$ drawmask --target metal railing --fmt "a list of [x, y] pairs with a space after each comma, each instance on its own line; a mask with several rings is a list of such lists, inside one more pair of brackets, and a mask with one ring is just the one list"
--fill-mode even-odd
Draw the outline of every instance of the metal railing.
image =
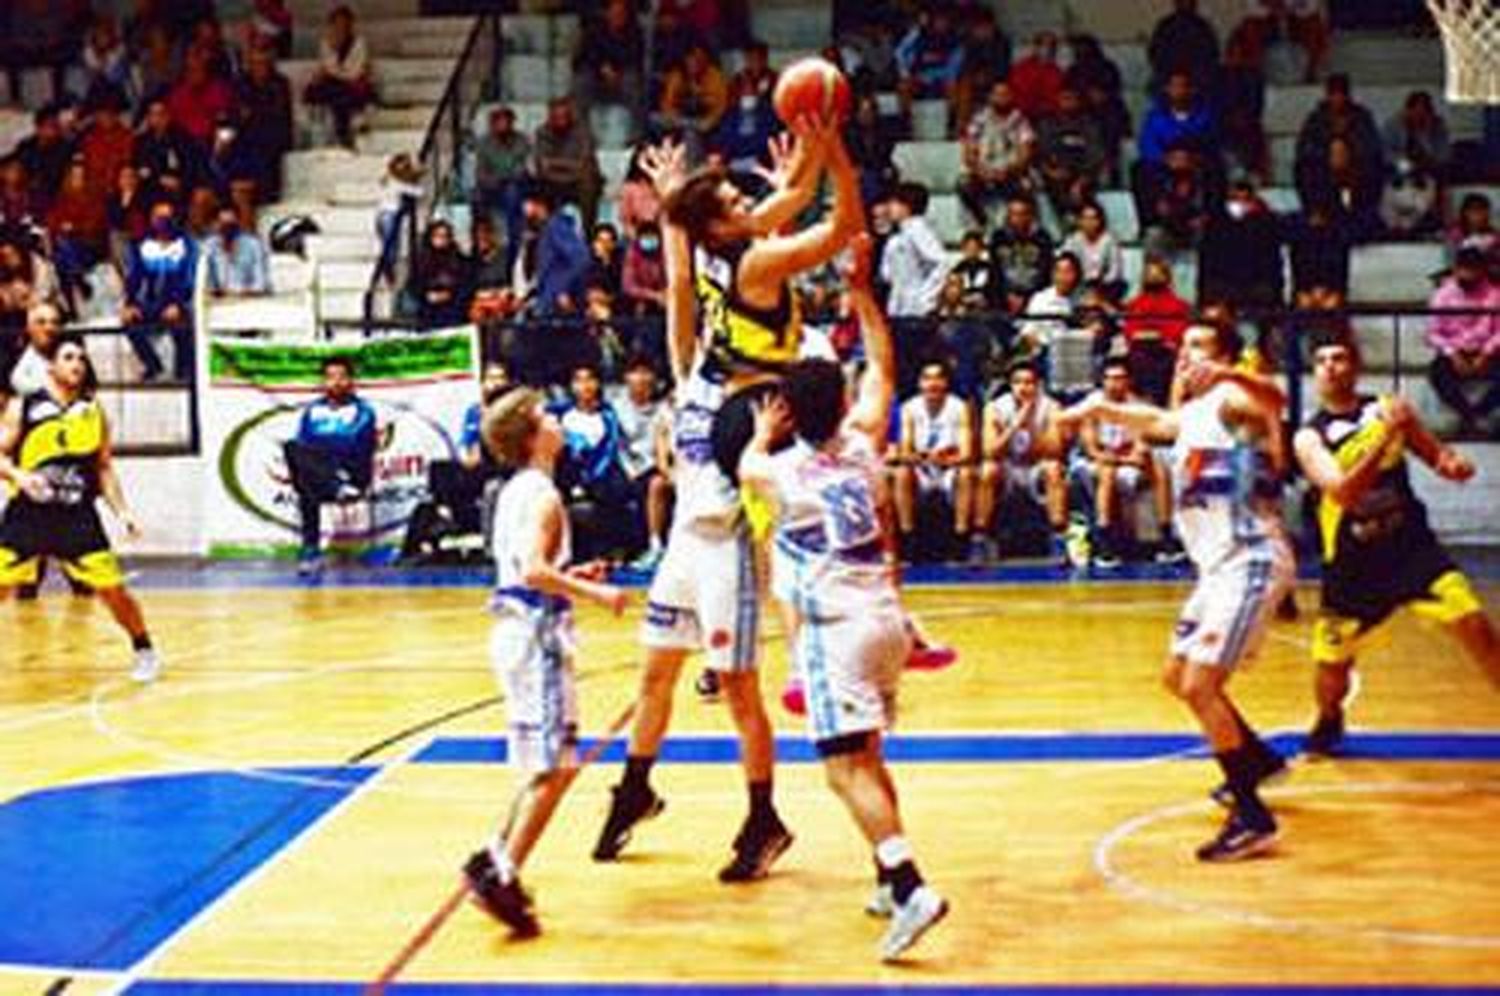
[[472, 146], [472, 124], [476, 110], [484, 103], [499, 99], [503, 48], [500, 14], [492, 13], [477, 16], [451, 74], [418, 153], [418, 164], [423, 170], [423, 197], [404, 203], [382, 242], [379, 258], [363, 299], [363, 318], [368, 323], [376, 321], [376, 298], [383, 283], [396, 290], [404, 286], [409, 269], [418, 251], [423, 224], [438, 205], [454, 202], [464, 192], [461, 168], [464, 155]]
[[[201, 453], [201, 430], [198, 406], [197, 364], [189, 364], [187, 379], [144, 382], [123, 376], [124, 371], [133, 369], [129, 357], [132, 353], [124, 326], [88, 326], [71, 329], [85, 336], [91, 360], [98, 375], [95, 391], [109, 421], [112, 450], [120, 456], [186, 456]], [[108, 341], [108, 347], [101, 347], [100, 340]]]

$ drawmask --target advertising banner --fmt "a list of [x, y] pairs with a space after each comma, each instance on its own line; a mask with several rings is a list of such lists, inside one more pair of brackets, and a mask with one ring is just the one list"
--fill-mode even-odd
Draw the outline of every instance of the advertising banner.
[[429, 467], [434, 460], [456, 460], [464, 412], [478, 397], [478, 343], [474, 329], [379, 339], [357, 344], [279, 344], [217, 339], [210, 344], [208, 383], [202, 406], [204, 451], [210, 466], [205, 528], [211, 557], [287, 555], [297, 550], [299, 530], [297, 505], [283, 451], [284, 443], [295, 436], [303, 406], [321, 394], [321, 363], [332, 354], [352, 360], [358, 394], [373, 406], [377, 420], [377, 442], [371, 494], [346, 503], [323, 506], [323, 537], [336, 545], [360, 550], [396, 546], [413, 509], [428, 496]]

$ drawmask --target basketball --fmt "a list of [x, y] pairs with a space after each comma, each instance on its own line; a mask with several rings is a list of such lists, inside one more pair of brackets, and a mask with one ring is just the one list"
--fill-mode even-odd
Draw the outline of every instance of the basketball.
[[793, 63], [780, 74], [773, 97], [776, 114], [786, 125], [804, 115], [843, 122], [850, 114], [853, 100], [851, 86], [841, 70], [826, 59], [819, 57], [808, 57]]

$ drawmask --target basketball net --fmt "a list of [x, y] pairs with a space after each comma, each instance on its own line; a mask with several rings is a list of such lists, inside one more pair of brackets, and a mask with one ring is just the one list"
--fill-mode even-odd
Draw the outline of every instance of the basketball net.
[[1500, 6], [1493, 0], [1426, 0], [1428, 8], [1440, 29], [1445, 55], [1447, 101], [1457, 103], [1500, 104]]

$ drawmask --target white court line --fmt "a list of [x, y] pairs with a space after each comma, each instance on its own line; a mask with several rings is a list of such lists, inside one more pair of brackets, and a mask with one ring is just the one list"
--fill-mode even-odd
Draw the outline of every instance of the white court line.
[[[1094, 847], [1093, 866], [1110, 888], [1128, 899], [1190, 915], [1222, 920], [1233, 924], [1283, 933], [1312, 934], [1413, 945], [1463, 949], [1500, 949], [1500, 935], [1458, 935], [1375, 926], [1350, 926], [1281, 916], [1193, 899], [1172, 891], [1141, 882], [1118, 868], [1113, 855], [1119, 845], [1144, 829], [1181, 816], [1214, 808], [1206, 799], [1161, 807], [1131, 818], [1107, 833]], [[1324, 795], [1371, 795], [1401, 793], [1433, 795], [1475, 791], [1500, 792], [1500, 780], [1432, 782], [1359, 782], [1320, 786], [1303, 786], [1267, 791], [1275, 799]]]
[[116, 985], [106, 992], [112, 996], [118, 996], [143, 979], [156, 965], [191, 929], [206, 921], [235, 897], [258, 882], [273, 869], [282, 865], [286, 858], [304, 846], [333, 821], [332, 817], [350, 806], [358, 797], [374, 790], [375, 785], [406, 764], [427, 744], [424, 740], [397, 760], [387, 762], [368, 778], [351, 789], [348, 782], [340, 783], [346, 794], [264, 860], [185, 921], [148, 953], [122, 973], [116, 974]]

